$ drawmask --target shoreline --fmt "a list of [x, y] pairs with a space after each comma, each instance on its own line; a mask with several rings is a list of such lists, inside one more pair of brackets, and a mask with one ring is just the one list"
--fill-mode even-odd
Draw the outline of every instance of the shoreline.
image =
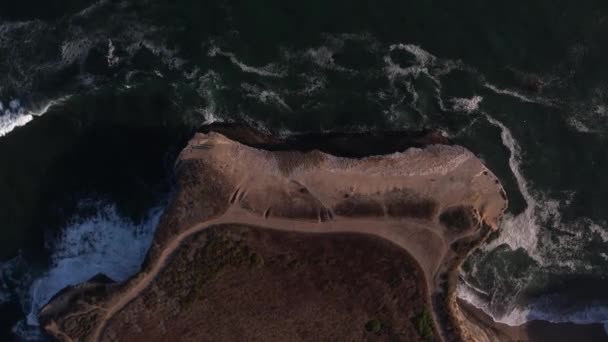
[[[462, 147], [437, 144], [423, 149], [406, 149], [401, 153], [352, 159], [326, 154], [311, 145], [312, 151], [303, 153], [292, 143], [281, 144], [271, 143], [269, 150], [251, 147], [214, 132], [197, 134], [180, 154], [175, 166], [182, 188], [162, 219], [141, 272], [125, 283], [99, 290], [100, 300], [96, 299], [97, 286], [91, 283], [91, 305], [79, 300], [76, 306], [70, 305], [73, 299], [86, 297], [86, 283], [50, 301], [39, 313], [41, 324], [49, 334], [59, 337], [65, 334], [96, 342], [104, 332], [113, 331], [112, 318], [137, 298], [151, 284], [174, 252], [189, 235], [219, 223], [258, 223], [262, 227], [305, 232], [355, 232], [376, 235], [402, 248], [412, 256], [422, 270], [429, 295], [430, 316], [440, 340], [458, 340], [463, 331], [454, 320], [454, 296], [452, 284], [463, 257], [497, 225], [508, 202], [499, 180], [470, 152]], [[339, 136], [330, 136], [327, 145], [338, 155], [350, 144]], [[72, 330], [70, 320], [92, 316], [92, 322], [83, 330]], [[253, 132], [246, 140], [265, 140]], [[410, 144], [402, 140], [386, 149]], [[370, 154], [388, 152], [382, 148]]]
[[587, 341], [606, 341], [608, 336], [602, 323], [583, 324], [567, 323], [553, 323], [545, 321], [534, 320], [518, 326], [512, 326], [502, 323], [495, 322], [492, 317], [472, 304], [462, 299], [457, 298], [458, 305], [465, 317], [478, 325], [483, 325], [493, 332], [499, 337], [501, 341], [542, 341], [567, 342], [576, 340]]

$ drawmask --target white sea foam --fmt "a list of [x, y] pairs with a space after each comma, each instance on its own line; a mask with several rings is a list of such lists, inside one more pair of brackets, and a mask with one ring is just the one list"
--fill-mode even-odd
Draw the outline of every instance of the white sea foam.
[[596, 104], [595, 109], [594, 107], [593, 113], [598, 116], [604, 118], [608, 116], [608, 107], [606, 104], [602, 103], [603, 104]]
[[243, 72], [252, 73], [265, 77], [284, 77], [285, 73], [277, 70], [276, 66], [272, 64], [260, 67], [256, 67], [250, 66], [242, 62], [238, 59], [234, 53], [222, 51], [219, 47], [214, 46], [208, 50], [208, 56], [212, 57], [220, 55], [221, 56], [228, 57], [231, 62], [235, 65], [239, 67]]
[[416, 61], [415, 64], [407, 67], [403, 67], [395, 63], [394, 62], [389, 54], [383, 57], [386, 65], [385, 70], [388, 76], [391, 81], [398, 77], [411, 76], [416, 77], [422, 73], [428, 74], [428, 66], [435, 62], [436, 57], [418, 46], [410, 44], [394, 44], [389, 47], [389, 51], [400, 50], [405, 51], [413, 55]]
[[566, 120], [569, 125], [578, 132], [603, 136], [605, 136], [606, 128], [608, 125], [608, 105], [605, 104], [608, 100], [608, 89], [600, 88], [594, 89], [594, 90], [590, 99], [586, 101], [578, 101], [574, 102], [573, 107], [570, 114]]
[[[536, 302], [529, 304], [524, 307], [511, 307], [502, 315], [490, 315], [495, 322], [506, 324], [512, 326], [518, 326], [530, 321], [539, 320], [555, 323], [565, 323], [588, 324], [608, 321], [608, 306], [598, 304], [585, 307], [578, 307], [560, 310], [556, 310], [552, 305], [552, 297], [547, 297]], [[457, 297], [465, 301], [487, 313], [491, 313], [489, 303], [485, 300], [474, 290], [463, 283], [459, 283], [457, 287]]]
[[108, 0], [100, 0], [85, 8], [76, 14], [76, 16], [81, 16], [85, 17], [93, 13], [100, 8], [105, 5], [110, 1]]
[[[210, 70], [203, 75], [198, 77], [198, 84], [197, 91], [200, 96], [206, 99], [206, 106], [195, 110], [203, 115], [204, 124], [210, 124], [216, 122], [221, 122], [220, 108], [217, 103], [216, 96], [216, 91], [223, 89], [222, 81], [220, 75], [212, 70]], [[190, 79], [193, 79], [199, 72], [198, 67], [191, 73], [186, 76]]]
[[[419, 46], [411, 44], [394, 44], [389, 46], [389, 52], [383, 57], [385, 65], [384, 70], [387, 77], [392, 84], [398, 80], [404, 82], [407, 92], [411, 94], [412, 98], [410, 105], [414, 110], [420, 111], [417, 107], [419, 96], [418, 92], [411, 80], [424, 76], [431, 80], [434, 84], [434, 96], [441, 110], [445, 111], [454, 110], [445, 107], [441, 94], [442, 88], [440, 77], [444, 75], [448, 74], [454, 70], [469, 69], [461, 61], [457, 61], [442, 59], [438, 58], [429, 52]], [[412, 64], [405, 67], [394, 62], [390, 53], [394, 51], [402, 51], [410, 54], [413, 58]], [[470, 106], [477, 106], [481, 100], [481, 97], [474, 96], [468, 104]], [[392, 107], [388, 112], [391, 115], [399, 115]], [[461, 99], [461, 101], [457, 101], [462, 105], [465, 99]], [[451, 105], [459, 105], [457, 102]]]
[[403, 44], [394, 44], [389, 47], [390, 51], [399, 50], [407, 51], [412, 54], [420, 65], [428, 65], [432, 63], [436, 60], [436, 57], [427, 51], [423, 49], [419, 46], [411, 44]]
[[473, 113], [479, 109], [479, 104], [483, 101], [483, 97], [477, 95], [470, 98], [452, 98], [448, 101], [452, 104], [452, 110], [462, 112], [469, 113]]
[[[608, 231], [602, 227], [602, 223], [598, 223], [586, 218], [567, 223], [562, 220], [560, 209], [571, 204], [575, 192], [565, 192], [562, 200], [555, 200], [540, 192], [533, 192], [523, 174], [521, 168], [522, 155], [520, 147], [510, 131], [504, 124], [486, 114], [488, 121], [500, 129], [503, 144], [510, 152], [509, 165], [518, 185], [519, 190], [527, 204], [526, 210], [518, 215], [506, 214], [500, 228], [500, 236], [483, 247], [486, 252], [505, 244], [513, 250], [521, 248], [544, 268], [553, 268], [555, 272], [576, 272], [580, 274], [587, 274], [594, 271], [593, 266], [581, 261], [588, 252], [584, 247], [594, 235], [608, 243]], [[585, 308], [580, 307], [556, 311], [550, 300], [546, 298], [542, 301], [533, 302], [522, 308], [513, 304], [518, 294], [513, 295], [511, 302], [501, 304], [507, 306], [503, 314], [499, 314], [492, 309], [492, 299], [487, 300], [485, 295], [477, 292], [471, 287], [461, 283], [458, 288], [457, 296], [481, 309], [493, 317], [495, 321], [511, 325], [519, 325], [531, 320], [542, 320], [554, 322], [594, 323], [608, 321], [608, 308], [602, 304], [591, 303]], [[541, 234], [542, 224], [549, 224], [553, 230], [561, 231], [565, 233], [556, 235]], [[528, 280], [524, 280], [515, 286], [520, 291], [525, 287]], [[542, 238], [542, 250], [538, 245]]]
[[112, 67], [116, 65], [119, 61], [119, 60], [118, 56], [115, 56], [115, 47], [111, 39], [108, 39], [108, 52], [106, 58], [106, 59], [108, 66]]
[[170, 48], [167, 46], [166, 42], [161, 39], [154, 39], [151, 33], [157, 31], [158, 28], [143, 26], [136, 22], [133, 22], [131, 28], [123, 33], [117, 38], [127, 44], [124, 50], [128, 56], [133, 57], [143, 47], [162, 60], [163, 64], [172, 70], [180, 70], [185, 63], [184, 59], [178, 57], [178, 50]]
[[541, 104], [547, 106], [555, 106], [555, 102], [549, 99], [537, 96], [533, 97], [527, 96], [516, 91], [511, 89], [500, 88], [487, 82], [482, 85], [497, 94], [508, 96], [516, 98], [523, 102]]
[[592, 130], [586, 125], [578, 118], [574, 116], [573, 116], [567, 119], [567, 121], [569, 125], [577, 131], [581, 133], [592, 133], [596, 131]]
[[306, 80], [305, 85], [299, 93], [307, 96], [316, 94], [326, 88], [327, 79], [322, 75], [312, 75], [302, 74], [301, 76]]
[[266, 104], [272, 103], [277, 105], [291, 112], [292, 110], [290, 107], [279, 94], [274, 91], [270, 90], [263, 90], [256, 86], [248, 83], [244, 83], [240, 85], [248, 94], [245, 96], [255, 98], [260, 102]]
[[518, 215], [505, 214], [500, 229], [501, 233], [499, 237], [488, 244], [483, 248], [486, 250], [491, 250], [503, 244], [507, 244], [511, 249], [515, 250], [522, 247], [531, 257], [540, 262], [542, 259], [537, 250], [539, 227], [537, 220], [537, 211], [539, 204], [537, 200], [530, 191], [528, 183], [521, 170], [521, 150], [519, 145], [512, 135], [510, 131], [504, 124], [488, 115], [487, 116], [488, 121], [501, 129], [501, 138], [504, 145], [510, 152], [509, 161], [509, 165], [518, 185], [518, 189], [524, 198], [527, 204], [526, 209]]
[[33, 120], [33, 116], [22, 112], [14, 113], [10, 112], [8, 113], [0, 114], [0, 137], [5, 136], [16, 128], [22, 126], [26, 125], [28, 123]]
[[342, 49], [344, 41], [340, 41], [339, 43], [332, 47], [328, 46], [323, 46], [316, 48], [311, 48], [306, 51], [304, 55], [305, 56], [318, 66], [324, 69], [333, 70], [344, 72], [348, 72], [353, 73], [357, 71], [349, 69], [335, 63], [334, 54]]
[[320, 47], [315, 49], [311, 48], [307, 50], [306, 55], [312, 59], [315, 63], [317, 65], [323, 68], [332, 69], [336, 66], [333, 56], [334, 52], [325, 46]]
[[[419, 97], [419, 94], [411, 82], [411, 81], [406, 78], [413, 77], [418, 77], [421, 73], [428, 74], [428, 70], [424, 64], [408, 66], [404, 68], [394, 62], [389, 54], [384, 56], [385, 67], [384, 70], [389, 81], [393, 84], [398, 79], [405, 79], [405, 85], [408, 93], [411, 94], [412, 98], [410, 105], [415, 108]], [[393, 109], [388, 111], [393, 115], [397, 115]], [[391, 51], [394, 49], [392, 45], [390, 49]]]
[[593, 222], [588, 222], [590, 231], [596, 234], [600, 237], [603, 242], [608, 243], [608, 229], [605, 228]]
[[27, 319], [28, 325], [37, 325], [37, 311], [45, 304], [58, 292], [67, 286], [83, 282], [98, 274], [102, 273], [117, 281], [123, 281], [138, 271], [152, 240], [155, 229], [162, 212], [162, 208], [156, 208], [150, 211], [144, 222], [138, 224], [120, 216], [113, 205], [99, 203], [99, 211], [95, 216], [82, 219], [76, 218], [63, 230], [61, 235], [52, 247], [51, 265], [47, 272], [33, 281], [29, 289], [29, 313]]
[[36, 117], [41, 116], [47, 112], [50, 108], [63, 102], [70, 97], [66, 96], [46, 102], [44, 105], [27, 110], [22, 107], [20, 101], [15, 99], [10, 101], [8, 106], [6, 108], [0, 101], [0, 138], [8, 134], [16, 128], [26, 125]]
[[490, 304], [486, 299], [482, 298], [482, 294], [477, 292], [472, 288], [463, 283], [459, 283], [457, 286], [456, 294], [459, 299], [463, 300], [486, 313], [492, 317], [494, 321], [514, 326], [520, 325], [527, 322], [527, 317], [529, 313], [529, 309], [510, 309], [507, 314], [500, 316], [493, 315], [490, 306]]
[[64, 42], [61, 47], [61, 57], [64, 64], [71, 64], [75, 62], [82, 62], [87, 55], [94, 43], [91, 39], [84, 37], [86, 38], [80, 38]]

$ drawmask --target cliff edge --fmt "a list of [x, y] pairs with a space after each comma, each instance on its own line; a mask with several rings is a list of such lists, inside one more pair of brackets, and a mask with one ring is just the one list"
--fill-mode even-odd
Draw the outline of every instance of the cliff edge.
[[[356, 137], [338, 136], [290, 141], [241, 130], [236, 134], [241, 142], [234, 141], [234, 130], [223, 128], [198, 132], [180, 154], [175, 166], [179, 190], [163, 215], [142, 271], [123, 284], [92, 281], [64, 290], [40, 311], [40, 321], [47, 334], [59, 341], [188, 340], [308, 340], [340, 338], [354, 340], [490, 340], [489, 332], [463, 318], [454, 295], [458, 268], [465, 257], [498, 225], [508, 201], [498, 178], [464, 147], [432, 143], [445, 141], [434, 135], [390, 136], [390, 154], [368, 144], [356, 150]], [[364, 157], [352, 151], [368, 148]], [[324, 139], [326, 149], [317, 146]]]

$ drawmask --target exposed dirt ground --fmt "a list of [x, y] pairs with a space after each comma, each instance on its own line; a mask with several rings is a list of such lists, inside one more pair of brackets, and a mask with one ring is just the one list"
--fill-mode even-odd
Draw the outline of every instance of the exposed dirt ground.
[[163, 217], [142, 271], [125, 283], [110, 285], [91, 282], [65, 290], [40, 311], [40, 320], [48, 333], [60, 341], [259, 340], [359, 340], [368, 338], [406, 341], [433, 336], [440, 340], [458, 340], [463, 336], [458, 319], [464, 319], [454, 301], [453, 290], [459, 264], [491, 227], [495, 229], [508, 203], [500, 182], [474, 155], [462, 147], [441, 145], [409, 149], [402, 153], [356, 158], [337, 157], [315, 150], [309, 152], [259, 149], [241, 144], [216, 133], [196, 135], [182, 152], [176, 165], [179, 190]]
[[304, 234], [238, 226], [222, 226], [211, 228], [188, 239], [146, 291], [108, 323], [103, 341], [361, 341], [365, 340], [406, 341], [426, 340], [417, 331], [418, 316], [428, 309], [423, 275], [416, 263], [405, 251], [385, 240], [371, 236], [358, 234]]

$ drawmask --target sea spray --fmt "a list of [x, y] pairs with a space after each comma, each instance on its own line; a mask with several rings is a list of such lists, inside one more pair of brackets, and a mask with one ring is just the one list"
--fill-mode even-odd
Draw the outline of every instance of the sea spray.
[[99, 201], [85, 200], [80, 205], [86, 213], [94, 209], [94, 214], [85, 216], [75, 215], [61, 231], [58, 237], [52, 241], [47, 241], [51, 254], [48, 267], [32, 263], [21, 255], [0, 264], [0, 303], [12, 301], [19, 303], [27, 315], [27, 319], [20, 321], [13, 329], [20, 341], [38, 341], [42, 338], [39, 332], [37, 314], [40, 308], [48, 302], [54, 295], [67, 286], [78, 284], [86, 281], [98, 274], [104, 274], [116, 281], [123, 281], [138, 272], [151, 243], [164, 206], [153, 207], [139, 223], [120, 215], [115, 205]]
[[[487, 120], [493, 125], [500, 129], [502, 143], [510, 152], [508, 161], [511, 171], [517, 182], [518, 189], [525, 200], [527, 206], [525, 210], [517, 215], [506, 213], [499, 226], [500, 235], [481, 248], [485, 253], [489, 253], [501, 246], [506, 245], [513, 251], [523, 249], [528, 256], [538, 263], [542, 263], [542, 258], [537, 248], [538, 244], [538, 236], [540, 228], [537, 216], [538, 201], [532, 194], [527, 181], [521, 170], [521, 148], [508, 128], [502, 123], [489, 115], [485, 114]], [[457, 296], [485, 312], [497, 321], [509, 324], [522, 324], [530, 312], [526, 309], [520, 309], [515, 306], [515, 297], [504, 302], [494, 297], [498, 289], [490, 291], [492, 295], [482, 293], [481, 289], [471, 286], [465, 282], [461, 282], [457, 289]], [[510, 297], [514, 297], [524, 288], [530, 280], [529, 276], [512, 282], [516, 288]], [[477, 266], [474, 265], [473, 278], [477, 273]]]
[[47, 102], [41, 106], [32, 106], [32, 108], [27, 109], [23, 107], [20, 101], [16, 99], [11, 100], [6, 108], [1, 101], [0, 103], [0, 138], [8, 134], [16, 128], [26, 125], [37, 117], [43, 115], [52, 107], [62, 103], [67, 100], [70, 96], [64, 96]]
[[49, 268], [41, 272], [34, 271], [37, 267], [29, 264], [20, 256], [0, 265], [0, 291], [8, 298], [17, 298], [27, 315], [26, 319], [20, 322], [12, 329], [21, 341], [38, 341], [42, 340], [38, 326], [38, 312], [53, 296], [66, 287], [84, 282], [99, 274], [103, 274], [116, 281], [123, 281], [138, 272], [152, 241], [159, 220], [164, 208], [162, 206], [151, 208], [141, 222], [135, 222], [120, 215], [114, 205], [98, 201], [81, 201], [81, 207], [96, 208], [96, 214], [84, 217], [76, 216], [63, 228], [59, 237], [49, 243], [51, 251]]
[[25, 125], [33, 120], [33, 116], [25, 112], [21, 105], [20, 101], [16, 99], [12, 99], [6, 107], [0, 101], [0, 137], [5, 136], [16, 128]]
[[493, 315], [488, 301], [483, 298], [483, 294], [479, 293], [464, 283], [460, 283], [457, 287], [457, 297], [490, 315], [495, 322], [506, 324], [512, 326], [518, 326], [534, 320], [541, 320], [554, 323], [570, 323], [583, 324], [602, 323], [608, 321], [608, 306], [597, 303], [588, 303], [584, 305], [567, 308], [557, 311], [553, 305], [553, 298], [549, 296], [536, 300], [521, 307], [514, 306], [501, 315]]
[[[501, 297], [497, 285], [493, 284], [491, 289], [475, 286], [466, 281], [460, 283], [457, 290], [457, 296], [489, 314], [495, 321], [511, 325], [519, 325], [532, 320], [542, 320], [552, 322], [570, 322], [582, 324], [603, 322], [608, 320], [608, 307], [605, 302], [599, 301], [564, 305], [561, 300], [553, 295], [546, 294], [520, 302], [521, 297], [541, 273], [547, 274], [560, 273], [592, 274], [599, 271], [587, 264], [579, 261], [591, 257], [592, 249], [587, 247], [598, 241], [605, 243], [608, 239], [608, 231], [604, 228], [607, 222], [596, 222], [588, 218], [582, 218], [569, 222], [563, 222], [560, 209], [569, 206], [576, 193], [564, 192], [561, 200], [553, 199], [542, 192], [533, 190], [524, 176], [521, 168], [522, 158], [521, 148], [509, 129], [501, 122], [486, 114], [486, 119], [492, 124], [500, 129], [502, 142], [510, 152], [509, 165], [527, 205], [526, 209], [518, 215], [507, 213], [501, 223], [499, 236], [481, 248], [486, 254], [490, 253], [505, 245], [512, 251], [521, 250], [537, 264], [522, 274], [509, 280], [510, 292], [507, 297]], [[480, 272], [476, 264], [472, 264], [473, 270], [469, 275], [473, 278], [498, 277], [495, 281], [506, 281], [493, 269]], [[547, 229], [548, 224], [551, 228], [566, 233], [553, 236]]]
[[479, 110], [479, 106], [483, 100], [483, 97], [476, 95], [470, 98], [450, 98], [449, 101], [452, 105], [450, 111], [457, 111], [462, 112], [470, 114]]
[[28, 324], [37, 325], [37, 312], [44, 305], [58, 292], [67, 286], [82, 283], [98, 274], [104, 274], [116, 281], [123, 281], [138, 271], [152, 240], [154, 232], [162, 212], [161, 208], [152, 209], [142, 223], [136, 223], [120, 216], [114, 205], [100, 203], [97, 213], [93, 216], [82, 219], [76, 218], [64, 229], [53, 245], [50, 269], [41, 276], [34, 280], [29, 290], [29, 313], [27, 319]]
[[538, 262], [541, 262], [541, 257], [537, 251], [538, 235], [540, 227], [537, 222], [536, 212], [539, 205], [537, 199], [531, 194], [528, 183], [521, 170], [521, 149], [511, 132], [504, 124], [488, 115], [487, 120], [501, 130], [501, 138], [504, 145], [510, 152], [509, 161], [510, 168], [517, 182], [519, 190], [526, 202], [527, 206], [523, 213], [515, 216], [511, 214], [507, 213], [503, 219], [500, 229], [501, 233], [499, 237], [488, 244], [483, 249], [487, 251], [494, 249], [502, 244], [506, 244], [513, 250], [522, 248], [534, 259]]

